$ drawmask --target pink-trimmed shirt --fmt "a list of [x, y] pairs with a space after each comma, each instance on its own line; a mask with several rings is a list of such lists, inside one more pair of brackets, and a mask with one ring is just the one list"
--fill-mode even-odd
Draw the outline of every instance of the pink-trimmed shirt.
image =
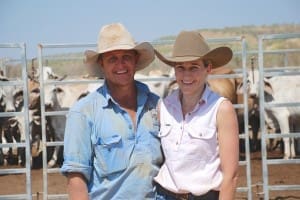
[[192, 193], [195, 195], [201, 195], [206, 193], [210, 190], [219, 190], [223, 177], [220, 167], [219, 148], [217, 137], [216, 118], [217, 111], [220, 103], [225, 99], [212, 91], [206, 86], [205, 90], [199, 102], [195, 107], [192, 112], [186, 114], [185, 119], [183, 118], [181, 106], [179, 98], [179, 90], [177, 90], [163, 100], [160, 105], [160, 120], [161, 126], [159, 135], [165, 156], [165, 161], [158, 174], [154, 179], [155, 181], [168, 190], [177, 193]]

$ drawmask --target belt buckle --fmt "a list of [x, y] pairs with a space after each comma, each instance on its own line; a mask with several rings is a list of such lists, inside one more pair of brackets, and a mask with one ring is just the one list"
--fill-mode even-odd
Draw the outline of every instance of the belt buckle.
[[185, 193], [187, 194], [177, 194], [177, 196], [178, 196], [180, 200], [188, 200], [189, 198], [189, 193]]

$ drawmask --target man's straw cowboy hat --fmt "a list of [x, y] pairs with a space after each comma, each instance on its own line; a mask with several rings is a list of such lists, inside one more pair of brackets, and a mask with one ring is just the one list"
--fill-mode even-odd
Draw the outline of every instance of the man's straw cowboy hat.
[[154, 59], [155, 54], [153, 47], [150, 43], [146, 42], [140, 43], [141, 44], [136, 44], [133, 38], [123, 25], [119, 23], [116, 23], [103, 26], [99, 33], [97, 47], [97, 51], [89, 50], [85, 51], [86, 59], [87, 64], [96, 64], [98, 60], [99, 55], [108, 52], [116, 50], [136, 50], [139, 55], [138, 61], [136, 65], [136, 70], [140, 70], [148, 66]]

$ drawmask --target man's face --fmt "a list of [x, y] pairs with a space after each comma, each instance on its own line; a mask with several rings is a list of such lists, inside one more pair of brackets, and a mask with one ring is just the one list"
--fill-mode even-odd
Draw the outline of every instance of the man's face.
[[124, 86], [130, 84], [134, 81], [134, 75], [136, 70], [136, 64], [138, 60], [138, 54], [133, 50], [115, 50], [117, 51], [113, 51], [101, 54], [101, 59], [99, 59], [99, 63], [104, 73], [107, 83], [112, 86]]

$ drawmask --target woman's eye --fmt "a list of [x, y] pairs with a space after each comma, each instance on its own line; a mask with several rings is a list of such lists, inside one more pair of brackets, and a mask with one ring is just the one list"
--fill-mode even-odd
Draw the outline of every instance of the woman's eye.
[[175, 66], [175, 70], [179, 71], [180, 72], [184, 71], [184, 70], [183, 66]]

